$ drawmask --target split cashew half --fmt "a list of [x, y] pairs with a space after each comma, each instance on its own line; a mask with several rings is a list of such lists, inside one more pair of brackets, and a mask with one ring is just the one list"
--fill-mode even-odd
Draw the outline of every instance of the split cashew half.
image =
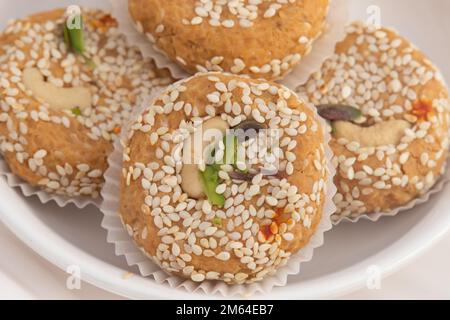
[[91, 93], [89, 88], [81, 87], [64, 88], [56, 86], [45, 81], [43, 76], [39, 70], [35, 68], [28, 68], [23, 71], [23, 82], [27, 90], [30, 90], [35, 97], [49, 104], [51, 108], [58, 110], [71, 110], [77, 107], [81, 110], [91, 107], [92, 101]]
[[398, 145], [405, 134], [405, 130], [411, 127], [409, 122], [402, 120], [391, 120], [375, 124], [370, 127], [362, 127], [351, 122], [339, 121], [334, 122], [333, 124], [335, 131], [334, 136], [338, 139], [343, 138], [349, 141], [357, 141], [361, 146], [368, 147], [376, 147], [390, 145]]
[[224, 136], [229, 126], [227, 122], [218, 117], [214, 117], [204, 122], [196, 132], [202, 133], [199, 137], [195, 132], [186, 140], [183, 149], [183, 154], [188, 154], [188, 160], [183, 156], [183, 167], [181, 171], [181, 177], [182, 179], [181, 186], [184, 192], [189, 196], [193, 198], [198, 199], [204, 196], [203, 188], [199, 173], [198, 164], [203, 162], [203, 152], [211, 143], [207, 138], [211, 132], [207, 132], [208, 130], [213, 129], [217, 130]]

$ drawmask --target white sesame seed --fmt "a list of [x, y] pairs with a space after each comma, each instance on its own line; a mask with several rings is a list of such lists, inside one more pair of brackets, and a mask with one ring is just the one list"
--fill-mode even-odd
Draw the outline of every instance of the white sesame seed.
[[191, 280], [195, 282], [201, 282], [205, 280], [205, 275], [200, 273], [196, 273], [191, 275]]
[[348, 86], [344, 86], [341, 93], [343, 99], [346, 99], [350, 97], [352, 93], [352, 89]]
[[35, 153], [33, 156], [34, 159], [41, 159], [45, 157], [46, 157], [47, 153], [47, 151], [43, 149], [41, 149], [36, 152]]
[[191, 24], [194, 25], [198, 25], [202, 23], [203, 21], [202, 17], [197, 16], [195, 17], [191, 20]]
[[234, 21], [229, 19], [230, 20], [224, 20], [222, 23], [223, 26], [227, 28], [231, 28], [234, 27], [235, 24]]
[[402, 154], [401, 155], [399, 159], [399, 161], [401, 164], [405, 164], [408, 160], [410, 155], [409, 152], [406, 152]]
[[286, 241], [290, 241], [294, 240], [294, 235], [291, 233], [285, 233], [284, 232], [283, 237]]
[[271, 205], [272, 206], [277, 206], [278, 202], [279, 201], [275, 198], [271, 196], [266, 196], [265, 201], [266, 199], [267, 204]]
[[230, 253], [223, 251], [216, 255], [216, 258], [223, 261], [228, 261], [230, 258]]
[[219, 103], [220, 101], [220, 94], [217, 93], [207, 94], [207, 99], [212, 103]]

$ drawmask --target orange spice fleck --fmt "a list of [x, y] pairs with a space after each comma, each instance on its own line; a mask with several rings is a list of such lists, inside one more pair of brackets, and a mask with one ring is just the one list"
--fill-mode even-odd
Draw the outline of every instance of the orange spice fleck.
[[283, 214], [284, 214], [285, 209], [283, 208], [278, 208], [275, 210], [275, 214], [274, 218], [278, 218], [279, 217]]
[[264, 227], [263, 225], [261, 232], [265, 240], [267, 240], [272, 234], [270, 229], [270, 225], [265, 225]]
[[93, 27], [102, 31], [105, 31], [113, 27], [117, 27], [118, 25], [117, 21], [109, 14], [106, 14], [104, 15], [98, 19], [93, 19], [89, 21], [90, 25]]
[[120, 127], [116, 127], [113, 129], [113, 133], [118, 134], [121, 132], [121, 128]]
[[328, 86], [326, 84], [322, 84], [324, 85], [320, 86], [319, 91], [323, 94], [325, 94], [328, 90]]
[[412, 114], [418, 118], [418, 120], [422, 121], [426, 121], [430, 118], [429, 117], [433, 112], [432, 104], [431, 101], [421, 99], [413, 103]]
[[[261, 242], [268, 242], [277, 241], [278, 238], [281, 242], [281, 237], [280, 232], [284, 233], [287, 227], [290, 228], [295, 225], [295, 221], [290, 217], [288, 218], [286, 217], [287, 213], [285, 208], [276, 208], [274, 214], [272, 218], [272, 222], [270, 225], [266, 225], [262, 226], [258, 234], [258, 240]], [[281, 227], [281, 231], [280, 230]]]
[[263, 238], [265, 242], [269, 242], [273, 241], [274, 237], [274, 236], [278, 234], [278, 226], [276, 222], [273, 222], [269, 225], [262, 226], [260, 232], [261, 238]]

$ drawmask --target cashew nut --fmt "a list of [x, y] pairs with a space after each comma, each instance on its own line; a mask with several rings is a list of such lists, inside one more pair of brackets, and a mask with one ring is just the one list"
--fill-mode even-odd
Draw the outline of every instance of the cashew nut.
[[43, 76], [39, 70], [35, 68], [28, 68], [23, 71], [23, 82], [27, 90], [30, 90], [34, 96], [49, 104], [51, 108], [59, 110], [70, 110], [77, 107], [82, 110], [91, 106], [92, 100], [91, 93], [89, 88], [80, 87], [64, 88], [58, 87], [45, 81], [44, 80]]
[[398, 145], [405, 134], [405, 130], [411, 127], [410, 123], [403, 120], [391, 120], [389, 121], [381, 122], [369, 127], [362, 127], [351, 122], [337, 121], [333, 123], [335, 131], [334, 136], [338, 139], [343, 138], [349, 141], [357, 141], [361, 146], [368, 147], [376, 147], [390, 145]]
[[184, 192], [190, 197], [196, 199], [202, 198], [204, 194], [202, 185], [199, 174], [198, 166], [193, 164], [184, 164], [182, 169], [181, 174], [182, 179], [181, 186]]
[[[196, 132], [202, 132], [200, 137], [194, 132], [185, 142], [182, 152], [188, 155], [188, 159], [184, 161], [183, 167], [181, 171], [181, 177], [182, 179], [181, 186], [184, 192], [189, 196], [196, 199], [200, 198], [204, 195], [202, 183], [199, 175], [198, 164], [203, 162], [203, 152], [211, 143], [208, 138], [210, 132], [207, 131], [210, 129], [217, 129], [223, 136], [229, 128], [228, 123], [219, 117], [215, 117], [204, 122], [201, 127], [201, 131], [197, 130]], [[200, 148], [196, 145], [200, 143], [201, 144]]]

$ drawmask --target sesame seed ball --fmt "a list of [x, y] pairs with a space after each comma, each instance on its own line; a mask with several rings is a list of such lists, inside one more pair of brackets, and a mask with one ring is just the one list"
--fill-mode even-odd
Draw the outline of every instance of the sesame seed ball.
[[[327, 161], [324, 151], [324, 131], [313, 110], [288, 89], [277, 84], [229, 74], [206, 73], [200, 74], [172, 85], [147, 108], [133, 124], [124, 145], [124, 160], [121, 180], [120, 213], [125, 227], [139, 247], [165, 271], [198, 282], [205, 280], [221, 280], [231, 285], [259, 281], [285, 264], [290, 256], [308, 244], [320, 221], [326, 195]], [[265, 143], [263, 138], [252, 136], [239, 142], [249, 150], [257, 144], [261, 153], [270, 157], [248, 157], [244, 167], [230, 162], [216, 162], [216, 175], [215, 195], [204, 194], [206, 181], [201, 187], [200, 193], [196, 193], [199, 178], [209, 170], [204, 161], [188, 162], [181, 154], [195, 133], [202, 129], [204, 139], [209, 134], [206, 128], [230, 128], [222, 133], [225, 137], [234, 128], [246, 126], [253, 127], [264, 126], [267, 137], [275, 137], [274, 143]], [[270, 168], [262, 162], [278, 163], [276, 172], [265, 173], [260, 168]], [[215, 155], [224, 154], [219, 136]], [[212, 201], [213, 196], [222, 199], [222, 203]]]
[[[40, 187], [49, 192], [70, 197], [83, 196], [98, 197], [103, 181], [103, 173], [107, 166], [106, 157], [112, 149], [112, 141], [118, 134], [123, 121], [127, 119], [134, 105], [152, 86], [166, 84], [169, 80], [167, 71], [157, 70], [151, 61], [143, 60], [137, 49], [127, 46], [124, 37], [117, 32], [116, 21], [107, 13], [95, 10], [83, 10], [85, 51], [84, 56], [78, 55], [68, 50], [63, 37], [64, 11], [60, 9], [37, 14], [10, 22], [0, 37], [0, 149], [12, 172], [32, 185]], [[96, 67], [86, 63], [88, 57]]]
[[338, 220], [343, 217], [355, 218], [366, 213], [379, 212], [387, 212], [406, 204], [415, 198], [427, 192], [439, 178], [445, 169], [449, 144], [449, 106], [448, 91], [440, 73], [418, 48], [394, 31], [386, 28], [377, 28], [357, 22], [348, 27], [346, 39], [337, 45], [335, 55], [325, 62], [320, 70], [312, 76], [305, 86], [299, 89], [299, 94], [310, 98], [315, 105], [341, 104], [358, 108], [362, 113], [362, 118], [353, 123], [340, 121], [333, 123], [333, 139], [331, 146], [335, 154], [333, 161], [338, 173], [335, 180], [338, 190], [335, 200], [338, 210], [334, 218]]
[[270, 80], [279, 79], [288, 73], [299, 63], [302, 58], [310, 53], [313, 43], [321, 34], [325, 27], [329, 4], [329, 0], [255, 0], [193, 1], [177, 0], [173, 1], [157, 0], [129, 0], [129, 10], [139, 32], [143, 33], [174, 62], [191, 74], [208, 71], [221, 71], [237, 74], [245, 74], [255, 78], [262, 78]]

